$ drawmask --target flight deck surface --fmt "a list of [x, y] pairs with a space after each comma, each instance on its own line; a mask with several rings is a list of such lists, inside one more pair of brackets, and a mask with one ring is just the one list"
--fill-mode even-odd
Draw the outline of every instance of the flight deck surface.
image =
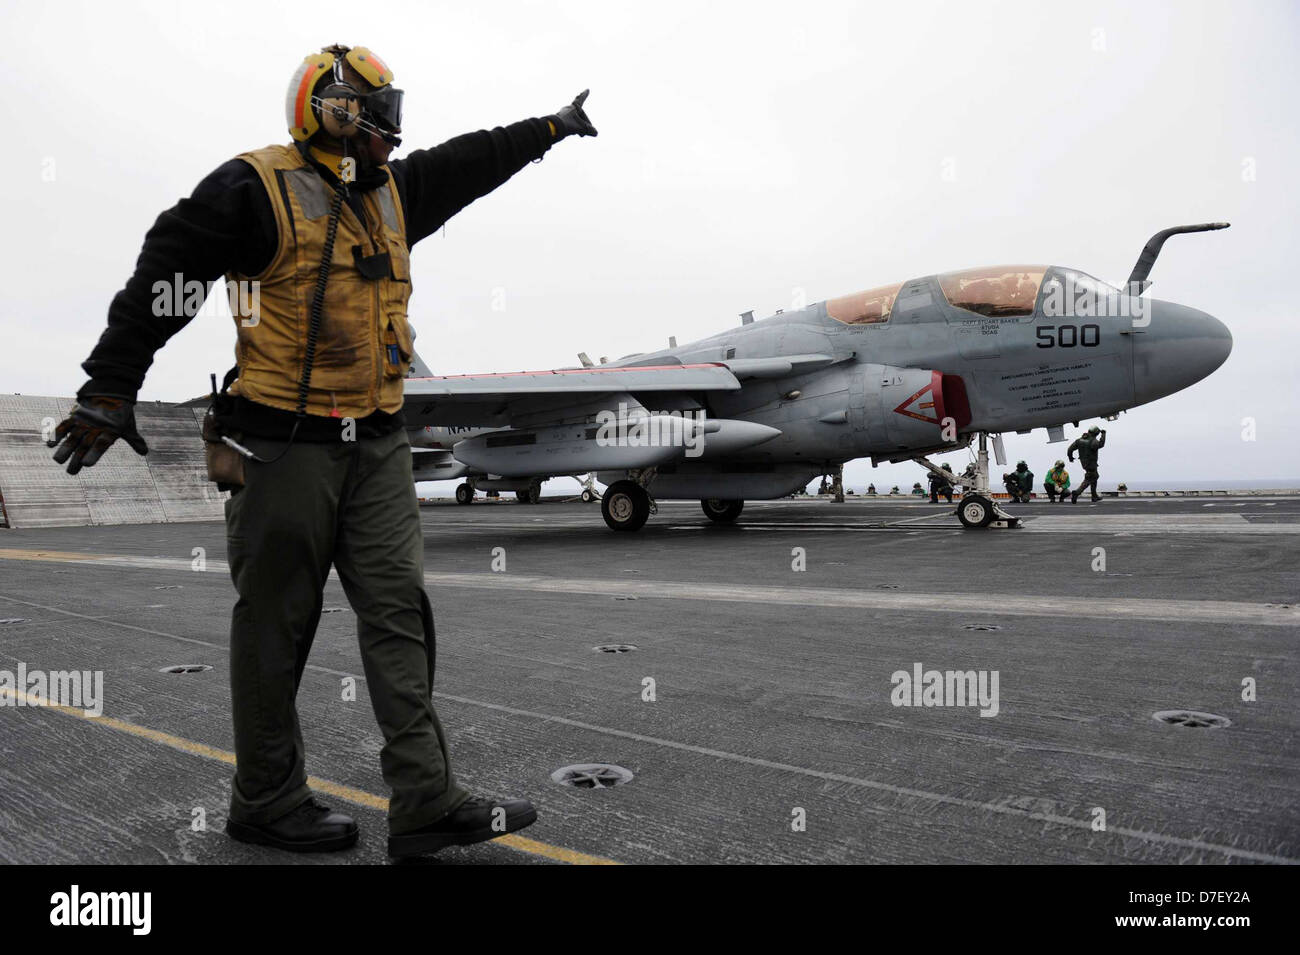
[[[449, 734], [454, 772], [473, 791], [533, 798], [540, 821], [517, 836], [436, 856], [437, 863], [908, 862], [1294, 862], [1300, 859], [1299, 713], [1300, 498], [1253, 496], [1010, 505], [1025, 526], [1012, 530], [963, 531], [948, 506], [907, 499], [749, 502], [735, 526], [711, 525], [697, 503], [665, 502], [640, 533], [619, 535], [604, 527], [597, 504], [442, 503], [422, 507], [426, 575], [439, 629], [435, 702]], [[378, 737], [355, 640], [355, 618], [334, 577], [298, 700], [313, 781], [324, 803], [354, 814], [363, 833], [355, 850], [307, 857], [232, 842], [223, 831], [232, 768], [227, 652], [232, 598], [222, 523], [0, 530], [0, 670], [103, 670], [103, 716], [25, 706], [0, 706], [0, 861], [102, 863], [387, 863]], [[897, 705], [894, 675], [922, 670], [998, 673], [996, 716], [977, 706]], [[551, 781], [553, 771], [577, 763], [613, 763], [634, 774], [624, 786], [584, 790]], [[1152, 714], [1169, 710], [1205, 712], [1231, 721], [1222, 728], [1169, 725]], [[211, 667], [193, 674], [160, 672], [185, 663]]]

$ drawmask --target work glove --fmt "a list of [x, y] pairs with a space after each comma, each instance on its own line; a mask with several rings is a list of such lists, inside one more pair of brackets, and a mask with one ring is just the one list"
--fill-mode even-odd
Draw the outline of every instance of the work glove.
[[595, 136], [599, 134], [582, 107], [589, 94], [589, 90], [584, 90], [569, 104], [563, 107], [555, 114], [547, 118], [551, 121], [555, 129], [556, 140], [561, 139], [568, 135]]
[[74, 405], [68, 417], [57, 425], [53, 439], [46, 442], [48, 447], [58, 446], [52, 460], [61, 465], [67, 462], [67, 473], [75, 475], [84, 467], [93, 466], [110, 446], [120, 437], [141, 456], [148, 454], [147, 444], [137, 429], [134, 416], [134, 400], [117, 396], [87, 395]]

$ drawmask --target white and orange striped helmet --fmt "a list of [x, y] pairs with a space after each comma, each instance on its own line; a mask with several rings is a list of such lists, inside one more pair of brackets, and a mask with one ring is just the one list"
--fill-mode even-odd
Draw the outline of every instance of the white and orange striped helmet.
[[[393, 73], [381, 59], [365, 47], [345, 47], [336, 45], [306, 57], [294, 73], [286, 94], [286, 120], [289, 131], [295, 141], [307, 142], [321, 129], [338, 138], [348, 138], [364, 129], [392, 143], [396, 139], [395, 132], [400, 131], [403, 91], [392, 87]], [[363, 88], [348, 80], [344, 71], [345, 65], [364, 82]]]

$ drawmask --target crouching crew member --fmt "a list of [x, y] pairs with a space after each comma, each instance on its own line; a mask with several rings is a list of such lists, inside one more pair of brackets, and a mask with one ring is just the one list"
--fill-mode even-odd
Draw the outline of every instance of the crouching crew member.
[[929, 479], [930, 503], [938, 503], [938, 496], [943, 495], [950, 504], [953, 500], [953, 478], [951, 465], [946, 463], [940, 467], [947, 473], [948, 477], [941, 477], [933, 472], [929, 472]]
[[1063, 503], [1068, 494], [1070, 486], [1070, 478], [1063, 460], [1058, 460], [1053, 467], [1047, 474], [1045, 479], [1044, 488], [1051, 503]]
[[1034, 472], [1029, 471], [1026, 462], [1022, 460], [1017, 463], [1016, 471], [1004, 475], [1004, 485], [1012, 500], [1017, 503], [1029, 503], [1032, 497]]

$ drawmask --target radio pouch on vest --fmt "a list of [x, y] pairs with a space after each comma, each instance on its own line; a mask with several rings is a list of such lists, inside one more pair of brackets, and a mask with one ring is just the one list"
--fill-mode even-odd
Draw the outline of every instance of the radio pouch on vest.
[[245, 456], [223, 441], [226, 431], [221, 421], [229, 415], [233, 398], [226, 391], [237, 374], [237, 368], [232, 368], [226, 375], [220, 391], [216, 387], [215, 374], [212, 378], [212, 402], [202, 421], [202, 435], [204, 443], [207, 479], [217, 484], [218, 490], [223, 491], [245, 486]]

